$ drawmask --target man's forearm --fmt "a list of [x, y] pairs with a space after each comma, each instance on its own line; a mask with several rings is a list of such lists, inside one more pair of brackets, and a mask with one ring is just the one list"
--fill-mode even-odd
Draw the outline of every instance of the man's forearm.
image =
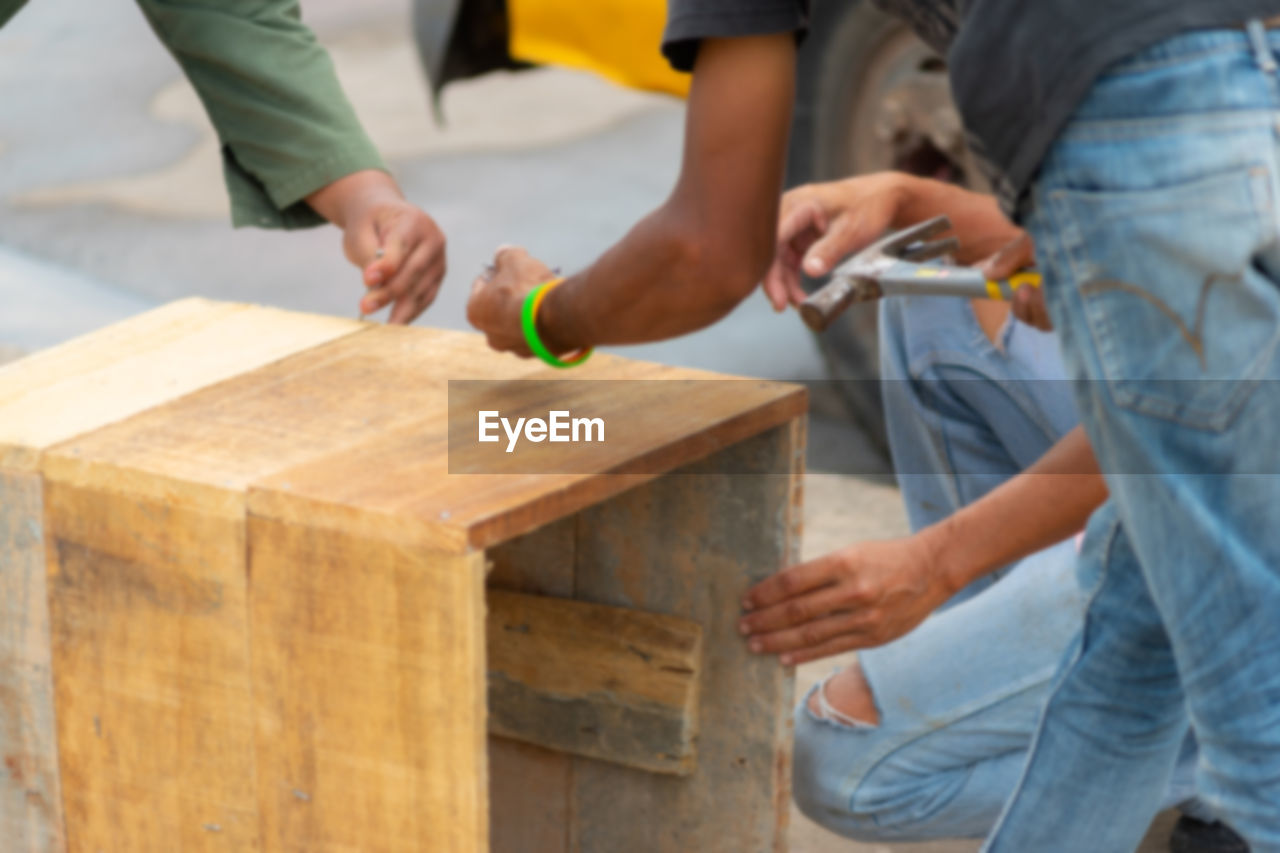
[[546, 297], [539, 311], [539, 330], [546, 345], [558, 353], [585, 346], [637, 343], [674, 337], [709, 326], [730, 312], [754, 284], [742, 288], [742, 280], [757, 273], [739, 270], [722, 269], [719, 280], [708, 279], [696, 246], [689, 245], [670, 221], [671, 215], [662, 209], [643, 220], [620, 242], [584, 271], [569, 278]]
[[705, 41], [701, 46], [688, 107], [685, 149], [681, 174], [671, 198], [584, 272], [572, 277], [546, 297], [539, 312], [539, 328], [547, 345], [559, 352], [588, 345], [632, 343], [664, 339], [706, 327], [723, 317], [754, 290], [772, 258], [794, 85], [794, 37], [783, 35]]
[[1093, 511], [1105, 501], [1108, 491], [1083, 428], [1078, 426], [1055, 444], [1037, 463], [980, 499], [918, 534], [930, 544], [953, 592], [994, 570], [1064, 540], [1082, 530]]

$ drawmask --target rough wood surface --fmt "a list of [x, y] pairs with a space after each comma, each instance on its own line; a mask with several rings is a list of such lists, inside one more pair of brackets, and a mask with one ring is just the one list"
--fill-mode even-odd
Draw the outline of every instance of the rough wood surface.
[[488, 595], [488, 670], [489, 732], [553, 749], [661, 773], [689, 775], [696, 767], [694, 740], [697, 730], [697, 691], [701, 652], [701, 629], [697, 623], [675, 617], [561, 599], [491, 590]]
[[0, 757], [0, 839], [4, 839], [4, 849], [13, 853], [57, 853], [64, 849], [62, 806], [58, 772], [44, 559], [42, 482], [36, 474], [0, 471]]
[[41, 479], [37, 476], [43, 452], [58, 443], [98, 429], [205, 386], [362, 328], [355, 322], [189, 298], [0, 367], [0, 698], [0, 746], [7, 766], [0, 773], [0, 834], [9, 850], [59, 851], [65, 847], [53, 694]]
[[245, 542], [243, 519], [232, 500], [208, 502], [204, 493], [171, 492], [163, 498], [47, 480], [45, 502], [48, 534], [49, 590], [59, 755], [69, 851], [89, 853], [119, 849], [126, 838], [128, 850], [248, 851], [258, 849], [255, 793], [245, 782], [253, 778], [253, 737], [246, 612]]
[[[565, 517], [679, 467], [803, 415], [808, 402], [803, 388], [773, 382], [710, 382], [701, 387], [692, 383], [642, 382], [568, 382], [564, 407], [601, 414], [608, 422], [633, 424], [617, 441], [573, 446], [575, 473], [528, 473], [521, 461], [512, 461], [512, 471], [488, 464], [482, 476], [450, 475], [450, 465], [468, 467], [450, 456], [447, 426], [437, 417], [382, 435], [378, 441], [351, 446], [347, 451], [266, 479], [250, 498], [252, 508], [277, 516], [291, 510], [299, 513], [296, 520], [323, 519], [326, 525], [346, 525], [346, 506], [358, 505], [379, 516], [381, 531], [398, 524], [408, 533], [428, 536], [437, 548], [459, 550], [490, 547]], [[708, 376], [694, 371], [623, 363], [605, 375], [681, 380]], [[284, 507], [272, 507], [273, 495], [287, 495], [291, 498]], [[619, 383], [631, 389], [650, 385], [644, 394], [618, 392]], [[370, 476], [395, 469], [397, 477]], [[524, 378], [546, 378], [545, 370]], [[637, 429], [637, 410], [646, 412]], [[515, 395], [520, 383], [509, 383]]]
[[793, 425], [787, 424], [581, 513], [576, 548], [576, 598], [676, 615], [699, 622], [704, 628], [697, 772], [688, 778], [658, 776], [600, 762], [578, 760], [574, 774], [575, 853], [684, 853], [699, 850], [731, 850], [737, 853], [778, 853], [785, 850], [790, 791], [792, 673], [770, 657], [751, 656], [736, 629], [741, 595], [750, 585], [781, 568], [790, 554], [797, 470]]
[[357, 322], [246, 305], [190, 299], [174, 303], [0, 367], [0, 467], [34, 470], [40, 450], [126, 418], [196, 390], [361, 329]]
[[[573, 758], [567, 754], [491, 735], [488, 742], [490, 769], [490, 841], [492, 853], [566, 853], [570, 848], [571, 817], [570, 802]], [[574, 591], [574, 545], [576, 518], [566, 518], [489, 549], [485, 554], [490, 567], [488, 583], [491, 588], [571, 598]]]
[[[548, 368], [491, 353], [474, 334], [339, 324], [322, 330], [283, 316], [285, 345], [251, 347], [237, 373], [201, 346], [236, 353], [235, 335], [269, 339], [275, 322], [241, 306], [212, 308], [221, 320], [205, 322], [175, 306], [178, 317], [113, 341], [150, 391], [124, 394], [128, 405], [94, 404], [95, 418], [50, 419], [47, 431], [0, 433], [0, 466], [44, 475], [53, 666], [67, 845], [72, 851], [136, 850], [484, 850], [488, 836], [482, 547], [496, 565], [493, 584], [626, 606], [634, 602], [609, 599], [617, 583], [649, 589], [633, 606], [699, 621], [714, 656], [728, 647], [722, 611], [702, 605], [684, 607], [688, 584], [727, 584], [723, 560], [705, 577], [695, 555], [700, 537], [717, 542], [731, 533], [707, 520], [708, 506], [753, 506], [752, 533], [733, 540], [748, 575], [768, 561], [784, 512], [756, 485], [737, 496], [733, 485], [754, 480], [720, 473], [713, 486], [669, 493], [682, 516], [608, 517], [610, 530], [592, 531], [596, 503], [671, 489], [663, 472], [792, 421], [806, 405], [802, 390], [750, 381], [721, 392], [618, 393], [616, 383], [568, 383], [565, 395], [621, 419], [640, 405], [657, 425], [614, 445], [591, 448], [590, 470], [569, 474], [501, 473], [478, 477], [449, 475], [447, 378], [556, 378]], [[494, 849], [511, 851], [674, 850], [665, 834], [646, 847], [610, 846], [601, 824], [607, 789], [666, 803], [668, 789], [635, 783], [632, 770], [597, 777], [604, 764], [494, 739], [492, 767], [509, 769], [492, 787], [507, 813], [494, 815]], [[99, 388], [109, 397], [120, 389], [95, 368], [104, 338], [18, 373], [0, 372], [0, 414], [43, 413]], [[776, 711], [773, 675], [729, 652], [725, 663], [704, 668], [700, 689], [758, 690], [757, 713]], [[706, 375], [603, 357], [574, 375], [582, 378], [687, 379]], [[681, 838], [711, 838], [691, 809], [672, 810]], [[642, 563], [611, 564], [604, 540], [638, 544]], [[502, 563], [525, 546], [559, 554], [559, 562]], [[765, 789], [737, 787], [716, 770], [712, 777], [732, 796], [756, 802]], [[666, 822], [639, 804], [627, 820]], [[743, 719], [749, 744], [760, 740], [752, 717]], [[702, 781], [686, 789], [707, 806]], [[55, 378], [79, 369], [85, 382]], [[726, 748], [712, 744], [717, 768]]]
[[450, 555], [415, 546], [253, 517], [249, 527], [253, 594], [251, 610], [257, 739], [257, 791], [264, 851], [357, 851], [479, 853], [488, 850], [488, 784], [485, 740], [483, 559], [481, 554]]

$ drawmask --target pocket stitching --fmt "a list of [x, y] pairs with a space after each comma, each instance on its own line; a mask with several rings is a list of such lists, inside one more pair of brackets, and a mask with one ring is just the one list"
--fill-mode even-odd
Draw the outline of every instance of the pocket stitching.
[[[1237, 386], [1212, 408], [1173, 402], [1127, 387], [1132, 380], [1116, 375], [1118, 355], [1113, 344], [1114, 330], [1105, 310], [1090, 295], [1120, 289], [1142, 298], [1157, 308], [1174, 323], [1203, 366], [1206, 362], [1200, 331], [1209, 291], [1220, 281], [1243, 278], [1241, 274], [1212, 273], [1203, 285], [1197, 304], [1196, 334], [1191, 336], [1184, 320], [1163, 300], [1123, 281], [1087, 277], [1082, 273], [1088, 259], [1083, 254], [1085, 241], [1072, 200], [1127, 199], [1132, 205], [1142, 195], [1176, 191], [1191, 193], [1204, 186], [1230, 180], [1246, 180], [1251, 214], [1259, 220], [1267, 219], [1272, 212], [1269, 184], [1264, 184], [1266, 199], [1259, 199], [1259, 175], [1269, 178], [1270, 171], [1260, 163], [1165, 186], [1132, 190], [1102, 191], [1057, 189], [1048, 194], [1058, 222], [1063, 248], [1080, 296], [1089, 338], [1096, 350], [1108, 393], [1118, 407], [1144, 415], [1194, 428], [1221, 432], [1229, 426], [1260, 379], [1259, 372], [1273, 355], [1280, 341], [1280, 328], [1276, 329], [1235, 382]], [[1153, 209], [1168, 210], [1171, 205], [1153, 200], [1149, 207], [1139, 204], [1126, 210], [1126, 214]], [[1122, 288], [1097, 286], [1105, 283], [1126, 286]], [[1263, 227], [1258, 225], [1258, 237], [1263, 236]], [[1222, 205], [1222, 211], [1239, 212]]]

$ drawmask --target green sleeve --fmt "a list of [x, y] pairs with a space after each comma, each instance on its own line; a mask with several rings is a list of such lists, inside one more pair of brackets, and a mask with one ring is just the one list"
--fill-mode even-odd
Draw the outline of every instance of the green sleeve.
[[342, 177], [364, 169], [386, 169], [340, 87], [329, 56], [302, 21], [297, 0], [137, 0], [153, 28], [178, 61], [198, 93], [219, 136], [234, 225], [285, 228], [309, 227], [325, 222], [304, 200], [307, 195]]

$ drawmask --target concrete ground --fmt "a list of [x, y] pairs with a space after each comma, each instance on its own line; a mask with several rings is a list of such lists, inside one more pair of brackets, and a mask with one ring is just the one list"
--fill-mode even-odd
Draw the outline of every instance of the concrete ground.
[[[23, 9], [0, 33], [0, 79], [5, 81], [5, 121], [0, 126], [0, 246], [94, 279], [110, 289], [156, 303], [192, 294], [354, 317], [363, 284], [341, 254], [339, 233], [330, 227], [292, 234], [229, 228], [216, 141], [191, 89], [132, 3], [80, 3], [73, 0], [42, 0]], [[450, 270], [438, 301], [419, 323], [464, 329], [464, 304], [470, 282], [500, 243], [522, 244], [551, 264], [570, 270], [586, 264], [665, 198], [675, 180], [681, 149], [683, 106], [678, 100], [628, 91], [584, 74], [552, 69], [492, 76], [451, 86], [444, 98], [445, 127], [435, 127], [409, 35], [408, 0], [302, 0], [304, 15], [328, 47], [357, 111], [409, 197], [435, 217], [449, 238]], [[770, 378], [811, 379], [824, 375], [812, 338], [795, 315], [776, 318], [762, 297], [754, 297], [714, 328], [671, 343], [628, 349], [634, 357]], [[0, 310], [0, 343], [42, 309], [32, 293]]]

